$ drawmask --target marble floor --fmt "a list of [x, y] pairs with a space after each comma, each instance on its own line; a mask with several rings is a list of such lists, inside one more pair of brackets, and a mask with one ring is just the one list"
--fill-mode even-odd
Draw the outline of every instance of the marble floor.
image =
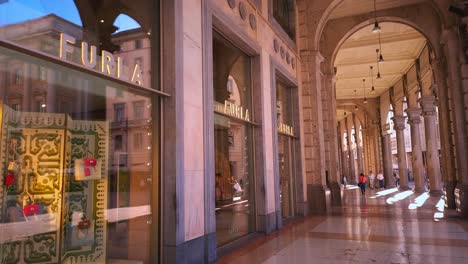
[[435, 263], [439, 264], [452, 263], [468, 263], [468, 221], [463, 221], [457, 218], [455, 212], [444, 210], [444, 200], [439, 197], [431, 197], [428, 193], [416, 194], [410, 191], [401, 192], [396, 189], [381, 190], [368, 190], [364, 198], [360, 193], [358, 188], [352, 185], [342, 192], [344, 207], [334, 208], [328, 216], [313, 216], [292, 221], [281, 230], [271, 235], [262, 237], [253, 241], [244, 247], [219, 259], [217, 263], [233, 263], [237, 264], [250, 263], [285, 263], [289, 264], [298, 263]]

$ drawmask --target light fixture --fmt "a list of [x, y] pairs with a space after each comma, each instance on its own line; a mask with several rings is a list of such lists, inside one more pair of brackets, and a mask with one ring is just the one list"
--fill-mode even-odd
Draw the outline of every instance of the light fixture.
[[381, 31], [381, 26], [380, 28], [379, 24], [377, 20], [376, 11], [376, 0], [374, 0], [374, 18], [375, 20], [374, 25], [374, 29], [373, 27], [372, 33], [380, 33]]
[[380, 69], [379, 62], [379, 49], [376, 49], [377, 59], [377, 67], [378, 71], [376, 79], [381, 79]]
[[379, 58], [379, 62], [384, 62], [384, 59], [382, 54], [381, 41], [381, 35], [379, 31], [378, 41], [379, 39], [379, 47], [380, 53]]
[[371, 90], [371, 94], [374, 94], [375, 93], [375, 89], [373, 81], [373, 66], [370, 66], [371, 74], [371, 82], [372, 86]]
[[[358, 106], [356, 105], [355, 104], [354, 110], [357, 111], [358, 110]], [[356, 91], [357, 93], [356, 88], [354, 91], [355, 95], [355, 99], [357, 99]]]
[[367, 99], [365, 93], [365, 79], [363, 79], [363, 87], [364, 95], [364, 99], [363, 103], [366, 104], [367, 104]]

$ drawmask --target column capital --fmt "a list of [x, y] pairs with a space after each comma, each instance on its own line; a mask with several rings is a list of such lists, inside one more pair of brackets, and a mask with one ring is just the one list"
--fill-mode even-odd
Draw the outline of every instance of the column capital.
[[422, 108], [422, 115], [425, 116], [429, 116], [436, 115], [436, 112], [437, 100], [435, 96], [426, 96], [419, 99], [419, 102]]
[[394, 129], [397, 131], [403, 131], [405, 128], [405, 123], [406, 117], [404, 116], [395, 116], [391, 119], [393, 119], [394, 125]]
[[391, 133], [390, 128], [390, 124], [388, 123], [386, 123], [382, 125], [382, 136], [390, 135]]
[[417, 107], [413, 107], [415, 108], [409, 108], [405, 110], [408, 115], [408, 123], [411, 124], [417, 124], [421, 123], [421, 118], [420, 120], [421, 114], [421, 109]]

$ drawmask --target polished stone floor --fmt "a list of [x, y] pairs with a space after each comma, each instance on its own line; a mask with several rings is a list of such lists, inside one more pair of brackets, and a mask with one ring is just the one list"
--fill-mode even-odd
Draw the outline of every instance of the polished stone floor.
[[299, 263], [441, 263], [468, 263], [468, 221], [463, 221], [457, 218], [455, 212], [444, 210], [444, 200], [439, 197], [431, 197], [427, 193], [417, 194], [410, 191], [401, 192], [396, 189], [380, 190], [368, 190], [364, 198], [355, 186], [349, 186], [343, 193], [343, 206], [339, 208], [334, 208], [333, 212], [326, 216], [314, 216], [292, 221], [279, 232], [254, 240], [243, 248], [221, 258], [217, 263], [233, 263], [237, 264], [250, 263], [284, 263], [288, 264]]

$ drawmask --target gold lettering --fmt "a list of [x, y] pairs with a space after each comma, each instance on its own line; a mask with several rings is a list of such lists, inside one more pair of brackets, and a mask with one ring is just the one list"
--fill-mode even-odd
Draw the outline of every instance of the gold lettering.
[[131, 82], [133, 82], [141, 86], [143, 83], [142, 73], [138, 64], [135, 64], [133, 73], [132, 75]]
[[60, 33], [60, 44], [59, 53], [60, 59], [65, 60], [66, 60], [67, 53], [73, 54], [73, 46], [70, 46], [76, 43], [76, 39], [64, 33]]
[[123, 60], [119, 57], [117, 57], [117, 71], [116, 69], [117, 78], [120, 79], [127, 81], [128, 80], [128, 76], [125, 74], [123, 66]]
[[102, 72], [110, 76], [115, 76], [115, 62], [113, 57], [111, 53], [107, 51], [103, 50], [102, 53], [101, 64], [101, 68]]
[[245, 114], [245, 120], [249, 122], [250, 122], [249, 112], [247, 108]]
[[93, 69], [96, 65], [96, 46], [92, 45], [91, 45], [90, 49], [92, 50], [89, 52], [88, 45], [89, 44], [83, 41], [81, 44], [81, 61], [82, 63], [85, 67]]

